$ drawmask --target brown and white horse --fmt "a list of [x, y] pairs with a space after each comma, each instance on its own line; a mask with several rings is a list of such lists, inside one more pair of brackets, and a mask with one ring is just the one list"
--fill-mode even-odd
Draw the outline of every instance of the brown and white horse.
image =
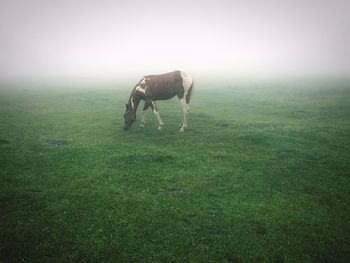
[[190, 97], [193, 89], [193, 80], [191, 76], [181, 71], [176, 71], [159, 75], [149, 75], [142, 78], [136, 85], [132, 91], [128, 102], [126, 105], [126, 110], [124, 116], [124, 130], [132, 126], [136, 119], [136, 112], [141, 100], [146, 101], [143, 108], [140, 127], [144, 127], [145, 123], [145, 112], [150, 106], [159, 124], [158, 130], [160, 130], [164, 124], [160, 117], [159, 113], [156, 106], [155, 101], [160, 100], [167, 100], [177, 96], [179, 99], [181, 104], [183, 116], [181, 127], [179, 131], [182, 132], [187, 128]]

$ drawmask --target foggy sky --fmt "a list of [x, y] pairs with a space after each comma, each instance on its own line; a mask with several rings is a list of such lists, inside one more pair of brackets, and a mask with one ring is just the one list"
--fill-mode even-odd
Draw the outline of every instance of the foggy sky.
[[198, 1], [187, 1], [183, 0], [171, 1], [160, 0], [142, 1], [129, 0], [125, 1], [77, 1], [63, 0], [59, 1], [41, 0], [0, 0], [0, 77], [111, 77], [129, 74], [144, 74], [166, 72], [177, 68], [191, 73], [236, 75], [243, 74], [332, 74], [341, 75], [350, 73], [350, 1], [344, 0], [294, 0], [236, 1], [232, 0]]

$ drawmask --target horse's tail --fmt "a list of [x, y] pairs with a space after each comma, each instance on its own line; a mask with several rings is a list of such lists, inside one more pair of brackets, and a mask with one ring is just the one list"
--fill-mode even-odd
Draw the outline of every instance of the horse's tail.
[[186, 95], [186, 103], [188, 104], [190, 101], [194, 87], [194, 82], [193, 79], [190, 87]]

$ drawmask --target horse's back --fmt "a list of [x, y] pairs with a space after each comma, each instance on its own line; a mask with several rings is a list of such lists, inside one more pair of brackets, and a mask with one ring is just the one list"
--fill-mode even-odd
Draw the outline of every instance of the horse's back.
[[182, 89], [183, 80], [181, 76], [181, 72], [179, 71], [174, 71], [168, 73], [157, 75], [149, 75], [144, 77], [145, 82], [147, 89], [152, 95], [152, 100], [164, 100], [169, 99], [175, 96], [180, 94]]

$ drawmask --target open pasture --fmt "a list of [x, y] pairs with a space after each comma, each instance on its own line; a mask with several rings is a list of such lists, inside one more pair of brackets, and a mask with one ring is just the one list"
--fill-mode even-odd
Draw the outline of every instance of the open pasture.
[[122, 130], [123, 112], [130, 90], [114, 88], [69, 88], [51, 89], [12, 87], [3, 86], [0, 90], [0, 261], [5, 262], [262, 262], [345, 262], [350, 257], [350, 84], [339, 83], [307, 86], [281, 83], [281, 84], [242, 86], [204, 88], [197, 84], [190, 104], [189, 129], [182, 134], [177, 132], [182, 113], [177, 99], [156, 103], [165, 125], [160, 132], [151, 110], [147, 114], [146, 128], [139, 128], [140, 114], [135, 127], [127, 131]]

